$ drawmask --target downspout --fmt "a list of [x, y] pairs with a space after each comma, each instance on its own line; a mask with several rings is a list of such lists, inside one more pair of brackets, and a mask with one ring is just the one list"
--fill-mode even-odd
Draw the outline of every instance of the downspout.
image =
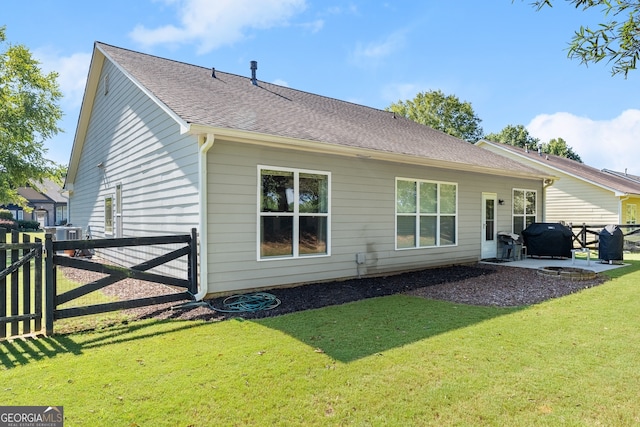
[[[214, 134], [208, 133], [202, 140], [199, 150], [199, 256], [199, 267], [200, 271], [199, 280], [199, 287], [198, 291], [194, 296], [195, 301], [200, 301], [205, 297], [208, 291], [208, 239], [207, 208], [208, 195], [207, 176], [207, 153], [214, 143], [215, 138]], [[198, 138], [200, 143], [201, 137]]]
[[552, 185], [554, 184], [554, 180], [546, 178], [543, 180], [542, 203], [542, 222], [546, 222], [546, 217], [547, 213], [546, 210], [547, 188]]

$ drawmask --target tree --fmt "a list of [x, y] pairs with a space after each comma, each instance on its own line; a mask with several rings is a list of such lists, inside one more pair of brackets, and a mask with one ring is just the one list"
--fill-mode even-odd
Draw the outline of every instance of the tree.
[[[566, 0], [577, 8], [582, 8], [583, 11], [594, 7], [601, 7], [605, 18], [612, 17], [608, 22], [602, 23], [596, 28], [586, 27], [581, 26], [579, 30], [575, 32], [568, 49], [568, 56], [572, 59], [579, 59], [583, 64], [596, 63], [604, 59], [613, 63], [612, 70], [612, 75], [623, 73], [626, 78], [630, 70], [636, 69], [636, 63], [640, 56], [640, 0]], [[537, 0], [532, 3], [539, 11], [545, 7], [552, 7], [552, 0]], [[619, 16], [623, 20], [615, 20]]]
[[565, 140], [561, 138], [556, 138], [549, 141], [549, 143], [543, 144], [542, 151], [548, 154], [551, 154], [571, 159], [583, 163], [579, 155], [573, 151], [572, 147], [568, 146]]
[[487, 134], [484, 138], [491, 141], [498, 142], [522, 148], [537, 149], [540, 140], [531, 136], [527, 130], [523, 125], [508, 125], [498, 133]]
[[395, 112], [397, 114], [469, 142], [475, 142], [482, 138], [483, 131], [480, 125], [481, 120], [477, 116], [469, 102], [462, 102], [454, 95], [446, 95], [438, 90], [418, 93], [413, 100], [399, 101], [390, 105], [386, 110]]
[[542, 153], [555, 155], [571, 159], [582, 163], [580, 156], [568, 145], [564, 139], [560, 138], [551, 139], [548, 143], [543, 143], [537, 138], [532, 137], [523, 125], [508, 125], [498, 133], [488, 134], [483, 138], [487, 140], [506, 144], [522, 148], [527, 148], [531, 150], [536, 150], [540, 149]]
[[[39, 182], [44, 178], [53, 176], [60, 167], [43, 156], [47, 153], [43, 142], [60, 132], [56, 122], [63, 116], [58, 102], [62, 95], [57, 84], [57, 73], [44, 74], [39, 67], [39, 63], [33, 59], [29, 50], [24, 45], [9, 45], [5, 50], [0, 52], [0, 204], [14, 203], [24, 205], [25, 201], [17, 193], [16, 189], [29, 183]], [[5, 44], [5, 27], [0, 27], [0, 45]]]

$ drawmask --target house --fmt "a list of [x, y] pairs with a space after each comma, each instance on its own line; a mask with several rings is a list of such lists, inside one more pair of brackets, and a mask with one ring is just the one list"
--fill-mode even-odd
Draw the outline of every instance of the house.
[[638, 208], [640, 204], [640, 179], [634, 176], [607, 170], [600, 170], [567, 158], [541, 153], [535, 150], [529, 150], [505, 144], [482, 140], [475, 144], [480, 147], [541, 170], [559, 178], [550, 186], [545, 186], [544, 221], [591, 225], [626, 224], [636, 224], [638, 219]]
[[[145, 236], [187, 232], [193, 227], [198, 230], [200, 249], [200, 298], [212, 294], [391, 273], [443, 265], [474, 262], [496, 256], [496, 232], [540, 217], [541, 196], [546, 174], [517, 162], [506, 162], [502, 156], [388, 112], [260, 81], [255, 61], [251, 63], [251, 76], [241, 76], [132, 51], [96, 42], [64, 187], [69, 191], [73, 225], [85, 227], [93, 238]], [[103, 254], [122, 264], [135, 262], [135, 255], [116, 252]], [[511, 205], [526, 206], [528, 210], [514, 213]]]
[[15, 220], [35, 221], [39, 222], [41, 228], [57, 225], [66, 224], [68, 217], [67, 197], [63, 194], [61, 186], [55, 182], [49, 179], [44, 179], [42, 183], [35, 185], [23, 187], [19, 187], [17, 191], [20, 196], [27, 200], [27, 210], [20, 206], [11, 204], [4, 207], [12, 212]]

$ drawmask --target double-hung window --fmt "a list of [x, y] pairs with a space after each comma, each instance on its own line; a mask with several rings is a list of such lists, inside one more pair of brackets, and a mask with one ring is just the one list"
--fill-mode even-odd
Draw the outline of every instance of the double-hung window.
[[537, 192], [532, 190], [514, 189], [513, 192], [513, 233], [520, 234], [529, 225], [536, 221]]
[[330, 241], [330, 173], [297, 169], [287, 169], [259, 166], [259, 178], [258, 205], [259, 209], [258, 222], [259, 237], [258, 242], [258, 259], [266, 259], [329, 255]]
[[396, 178], [396, 249], [403, 249], [423, 247], [451, 246], [457, 244], [457, 183], [452, 183]]

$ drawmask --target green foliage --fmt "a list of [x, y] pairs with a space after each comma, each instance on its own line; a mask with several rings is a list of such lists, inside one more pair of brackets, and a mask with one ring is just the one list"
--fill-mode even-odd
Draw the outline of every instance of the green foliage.
[[[630, 70], [635, 70], [637, 61], [640, 57], [640, 1], [634, 0], [566, 0], [577, 8], [585, 10], [595, 7], [601, 8], [605, 18], [610, 20], [600, 24], [595, 28], [581, 26], [574, 34], [569, 46], [568, 55], [571, 59], [578, 59], [582, 64], [597, 63], [604, 59], [612, 63], [612, 75], [623, 74], [626, 78]], [[532, 3], [539, 10], [545, 7], [552, 7], [552, 0], [537, 0]]]
[[14, 230], [18, 229], [18, 223], [14, 220], [13, 215], [10, 211], [4, 209], [0, 209], [0, 229], [5, 229], [2, 231], [7, 231]]
[[475, 142], [482, 138], [483, 130], [480, 125], [481, 120], [475, 113], [470, 103], [460, 101], [455, 95], [446, 95], [438, 90], [418, 93], [414, 99], [393, 103], [385, 110], [390, 111], [419, 123], [444, 132], [455, 137], [471, 142]]
[[522, 148], [527, 148], [531, 150], [536, 150], [540, 149], [542, 153], [555, 155], [571, 159], [582, 163], [580, 156], [573, 151], [572, 147], [568, 146], [565, 140], [561, 138], [556, 138], [551, 140], [547, 143], [543, 143], [537, 138], [532, 137], [523, 125], [508, 125], [498, 133], [486, 134], [485, 139], [490, 141], [502, 143]]
[[526, 128], [522, 125], [508, 125], [498, 133], [492, 133], [485, 136], [485, 139], [495, 142], [498, 142], [522, 148], [536, 149], [540, 140], [531, 136]]
[[[45, 177], [51, 177], [58, 168], [54, 163], [44, 157], [46, 150], [43, 142], [61, 131], [56, 124], [63, 114], [57, 102], [63, 96], [58, 87], [56, 73], [44, 74], [26, 46], [9, 44], [4, 51], [0, 51], [0, 203], [24, 205], [26, 201], [17, 194], [16, 189], [32, 181], [40, 181]], [[5, 44], [5, 27], [0, 27], [0, 44]]]
[[0, 219], [9, 220], [13, 220], [13, 214], [8, 210], [4, 209], [0, 209]]
[[40, 229], [40, 224], [38, 221], [28, 220], [19, 220], [18, 223], [18, 227], [20, 230], [27, 231], [36, 231]]
[[5, 219], [0, 219], [0, 228], [4, 229], [6, 231], [12, 230], [16, 230], [18, 229], [18, 225], [16, 221]]
[[572, 147], [568, 146], [565, 140], [561, 138], [557, 138], [549, 141], [549, 143], [543, 144], [542, 150], [544, 153], [556, 155], [562, 157], [568, 158], [583, 163], [579, 155], [573, 151]]

